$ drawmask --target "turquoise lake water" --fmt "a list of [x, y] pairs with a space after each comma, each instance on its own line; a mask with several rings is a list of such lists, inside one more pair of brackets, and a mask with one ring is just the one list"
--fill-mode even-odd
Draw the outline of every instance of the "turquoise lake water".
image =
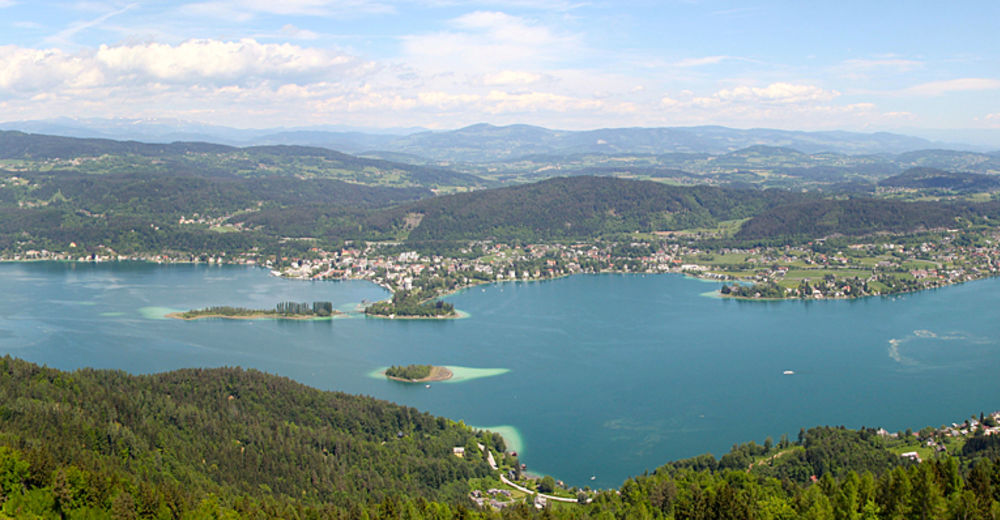
[[[546, 282], [501, 284], [471, 288], [446, 299], [471, 316], [462, 320], [410, 321], [352, 317], [324, 321], [220, 320], [181, 321], [162, 318], [165, 312], [216, 305], [267, 308], [280, 301], [328, 300], [344, 311], [387, 296], [387, 291], [367, 282], [305, 282], [276, 279], [260, 269], [226, 266], [138, 264], [0, 263], [0, 352], [61, 369], [96, 367], [147, 373], [186, 367], [243, 366], [286, 376], [315, 387], [375, 396], [483, 427], [500, 426], [519, 441], [523, 459], [533, 472], [551, 474], [571, 484], [610, 487], [667, 461], [711, 452], [721, 456], [736, 442], [797, 435], [799, 428], [817, 425], [882, 426], [892, 431], [948, 423], [1000, 407], [1000, 280], [993, 279], [904, 296], [828, 302], [741, 302], [703, 296], [718, 286], [674, 275], [613, 275], [577, 276]], [[427, 363], [456, 367], [461, 381], [410, 386], [370, 375], [390, 364]]]

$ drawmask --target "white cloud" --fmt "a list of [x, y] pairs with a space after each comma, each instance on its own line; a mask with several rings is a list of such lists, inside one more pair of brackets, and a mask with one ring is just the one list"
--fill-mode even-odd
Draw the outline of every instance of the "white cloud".
[[575, 111], [592, 111], [605, 108], [605, 102], [598, 100], [576, 98], [564, 95], [544, 92], [509, 93], [505, 91], [493, 90], [485, 98], [486, 104], [485, 111], [490, 114], [548, 111], [558, 112]]
[[127, 77], [150, 78], [160, 81], [195, 81], [199, 80], [246, 81], [252, 78], [315, 77], [329, 73], [333, 69], [354, 62], [353, 58], [342, 55], [334, 55], [324, 50], [305, 48], [289, 44], [262, 44], [250, 39], [228, 42], [214, 40], [192, 40], [177, 45], [151, 44], [110, 47], [102, 44], [95, 56], [95, 62], [102, 68]]
[[239, 41], [193, 40], [174, 45], [154, 43], [112, 46], [102, 45], [95, 51], [73, 54], [57, 49], [33, 49], [14, 46], [0, 47], [0, 91], [19, 93], [105, 88], [160, 88], [164, 85], [176, 85], [172, 89], [203, 86], [207, 87], [228, 85], [247, 86], [263, 83], [280, 85], [290, 83], [335, 80], [348, 80], [371, 73], [370, 65], [350, 56], [319, 49], [306, 48], [289, 44], [262, 44], [249, 39]]
[[291, 24], [286, 24], [281, 29], [281, 35], [291, 39], [308, 40], [314, 40], [319, 38], [318, 34], [309, 30], [299, 28]]
[[476, 11], [451, 20], [453, 30], [427, 34], [406, 36], [402, 38], [404, 54], [408, 62], [426, 70], [473, 71], [492, 71], [515, 68], [536, 68], [562, 60], [578, 51], [580, 47], [579, 36], [561, 33], [533, 21], [499, 12]]
[[481, 96], [473, 94], [458, 94], [436, 91], [432, 92], [421, 92], [417, 94], [417, 99], [420, 105], [427, 107], [435, 107], [441, 109], [451, 109], [468, 105], [480, 101]]
[[721, 55], [717, 56], [710, 56], [698, 58], [690, 58], [681, 60], [671, 64], [676, 67], [680, 67], [684, 68], [718, 64], [727, 60], [740, 59], [729, 56]]
[[538, 82], [542, 79], [542, 75], [525, 71], [503, 70], [498, 72], [483, 75], [481, 83], [487, 86], [512, 85], [526, 85]]
[[838, 91], [829, 91], [813, 85], [807, 85], [778, 82], [762, 88], [745, 86], [740, 86], [730, 89], [721, 90], [708, 98], [702, 98], [707, 103], [750, 102], [780, 104], [797, 103], [820, 101], [828, 101], [840, 95]]
[[100, 71], [93, 67], [92, 61], [86, 57], [71, 55], [55, 49], [43, 50], [27, 49], [14, 46], [2, 46], [0, 50], [0, 90], [19, 92], [36, 92], [60, 87], [69, 88], [83, 87], [100, 81]]
[[13, 0], [0, 0], [0, 8], [6, 8], [14, 6], [17, 2]]
[[988, 90], [995, 90], [1000, 89], [1000, 79], [988, 78], [961, 78], [957, 79], [925, 83], [904, 89], [902, 93], [911, 95], [922, 96], [938, 96], [953, 92], [979, 91]]

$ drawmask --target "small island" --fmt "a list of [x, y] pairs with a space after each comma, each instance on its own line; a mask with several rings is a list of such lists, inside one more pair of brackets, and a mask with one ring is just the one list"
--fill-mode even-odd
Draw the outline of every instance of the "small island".
[[170, 318], [185, 320], [193, 320], [209, 318], [234, 319], [282, 319], [303, 320], [321, 318], [328, 318], [341, 313], [333, 309], [331, 302], [319, 301], [309, 304], [305, 302], [283, 302], [276, 305], [275, 309], [251, 309], [239, 307], [223, 306], [214, 306], [201, 309], [172, 313], [165, 315]]
[[385, 370], [384, 374], [387, 378], [398, 381], [410, 383], [419, 383], [437, 381], [444, 381], [453, 377], [453, 372], [446, 367], [429, 365], [410, 364], [405, 366], [392, 366]]
[[377, 317], [423, 319], [432, 319], [455, 318], [459, 317], [452, 304], [438, 300], [426, 301], [421, 299], [419, 290], [400, 290], [393, 294], [392, 300], [377, 302], [365, 308], [365, 315]]

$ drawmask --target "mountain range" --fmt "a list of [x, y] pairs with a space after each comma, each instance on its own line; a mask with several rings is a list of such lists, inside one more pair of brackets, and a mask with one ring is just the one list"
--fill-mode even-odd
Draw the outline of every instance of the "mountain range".
[[795, 131], [772, 129], [739, 129], [716, 126], [642, 128], [612, 128], [580, 131], [558, 130], [528, 125], [496, 126], [484, 123], [448, 131], [431, 131], [420, 128], [405, 128], [382, 130], [342, 126], [264, 129], [239, 129], [170, 120], [82, 119], [58, 119], [0, 123], [0, 129], [67, 136], [151, 142], [202, 141], [238, 146], [271, 145], [279, 144], [317, 146], [354, 154], [369, 152], [401, 153], [438, 161], [487, 162], [538, 154], [614, 153], [700, 153], [721, 154], [756, 145], [793, 148], [804, 153], [831, 152], [847, 154], [894, 154], [932, 148], [957, 149], [983, 152], [992, 149], [981, 145], [957, 144], [886, 132], [866, 133], [839, 131]]

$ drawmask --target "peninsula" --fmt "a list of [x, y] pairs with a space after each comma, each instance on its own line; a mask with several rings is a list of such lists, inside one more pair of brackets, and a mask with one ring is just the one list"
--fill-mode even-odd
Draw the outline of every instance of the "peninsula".
[[382, 373], [388, 378], [397, 381], [409, 383], [419, 383], [441, 381], [447, 380], [453, 378], [453, 372], [446, 367], [441, 366], [411, 364], [404, 366], [391, 366]]

